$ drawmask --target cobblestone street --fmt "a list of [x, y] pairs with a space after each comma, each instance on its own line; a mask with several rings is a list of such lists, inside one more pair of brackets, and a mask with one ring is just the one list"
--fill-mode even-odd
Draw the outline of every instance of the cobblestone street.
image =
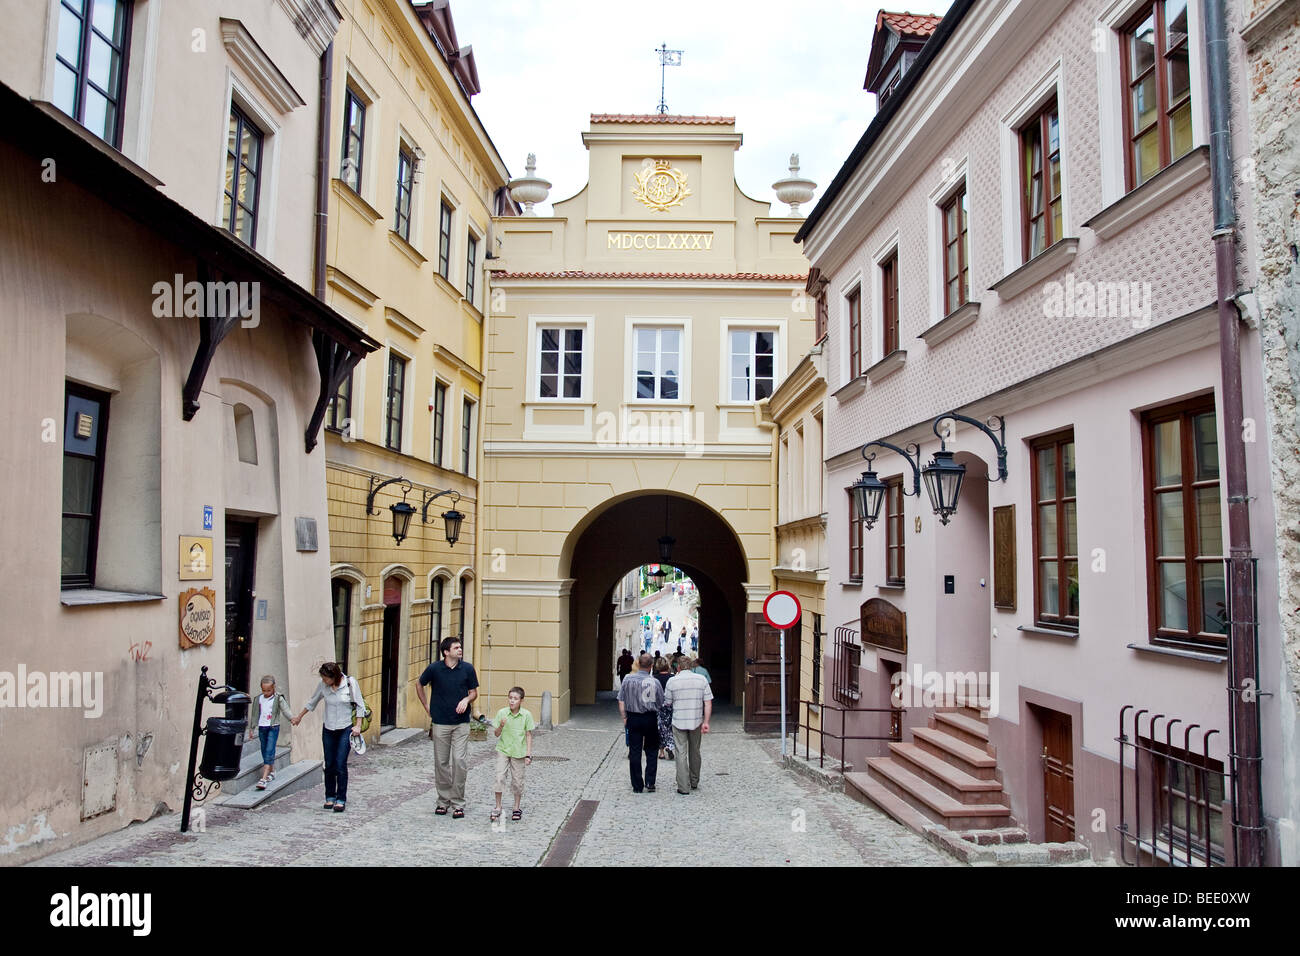
[[612, 699], [577, 709], [569, 723], [535, 737], [535, 763], [528, 773], [521, 822], [489, 822], [493, 785], [493, 743], [472, 741], [465, 820], [434, 816], [432, 743], [422, 736], [393, 748], [374, 746], [363, 756], [349, 759], [349, 809], [342, 815], [321, 810], [323, 786], [289, 795], [250, 812], [215, 806], [205, 810], [203, 832], [179, 833], [179, 814], [168, 814], [41, 860], [35, 865], [110, 866], [338, 864], [342, 848], [356, 865], [537, 865], [545, 859], [578, 801], [595, 801], [594, 812], [571, 860], [577, 866], [658, 865], [956, 865], [952, 859], [880, 813], [841, 794], [827, 792], [779, 767], [779, 740], [752, 737], [741, 732], [738, 711], [722, 710], [704, 740], [701, 788], [687, 797], [676, 794], [672, 762], [660, 762], [657, 793], [632, 793], [620, 723]]

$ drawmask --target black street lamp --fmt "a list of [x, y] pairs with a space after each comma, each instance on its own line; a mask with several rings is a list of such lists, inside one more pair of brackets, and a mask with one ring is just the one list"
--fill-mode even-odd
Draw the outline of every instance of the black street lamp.
[[853, 500], [856, 517], [864, 522], [867, 529], [871, 529], [877, 520], [888, 486], [878, 478], [873, 466], [875, 454], [868, 454], [866, 449], [876, 446], [887, 448], [895, 452], [905, 459], [913, 471], [913, 489], [910, 493], [904, 488], [903, 495], [919, 496], [919, 475], [918, 466], [920, 450], [916, 444], [908, 444], [905, 449], [883, 441], [872, 441], [862, 446], [861, 455], [868, 463], [868, 468], [850, 488]]
[[657, 589], [662, 588], [667, 575], [664, 565], [660, 564], [655, 567], [655, 570], [649, 572], [647, 576], [653, 586]]
[[[366, 505], [366, 515], [376, 515], [380, 513], [373, 505], [377, 492], [388, 484], [399, 483], [403, 485], [403, 500], [389, 506], [393, 520], [393, 535], [398, 545], [408, 536], [412, 516], [416, 513], [416, 509], [406, 501], [406, 495], [412, 490], [413, 484], [403, 477], [382, 480], [377, 476], [372, 475]], [[442, 514], [445, 523], [445, 533], [449, 545], [454, 546], [459, 536], [461, 524], [465, 516], [454, 507], [461, 497], [459, 493], [449, 489], [435, 493], [425, 490], [422, 511], [422, 523], [428, 523], [428, 507], [430, 502], [441, 495], [449, 494], [454, 496], [453, 509]]]
[[428, 514], [429, 504], [435, 499], [444, 495], [451, 495], [453, 499], [452, 508], [441, 515], [445, 523], [445, 533], [448, 544], [454, 547], [459, 537], [461, 525], [465, 516], [455, 508], [461, 498], [459, 493], [451, 489], [435, 492], [425, 491], [422, 510], [422, 523], [427, 523], [429, 519]]
[[[933, 424], [934, 432], [941, 442], [941, 449], [935, 453], [932, 461], [922, 470], [928, 494], [935, 514], [939, 516], [941, 523], [946, 525], [957, 508], [966, 467], [954, 461], [952, 451], [947, 450], [944, 433], [938, 428], [941, 422], [950, 419], [971, 424], [985, 433], [995, 445], [998, 459], [998, 481], [1005, 481], [1008, 475], [1006, 466], [1007, 452], [1005, 445], [1005, 420], [1000, 416], [990, 416], [987, 424], [951, 411], [936, 418]], [[990, 428], [995, 423], [1000, 432], [996, 436]]]

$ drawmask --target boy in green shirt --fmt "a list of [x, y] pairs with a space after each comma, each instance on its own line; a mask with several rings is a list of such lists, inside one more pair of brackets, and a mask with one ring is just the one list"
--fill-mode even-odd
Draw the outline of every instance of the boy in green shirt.
[[493, 719], [494, 733], [498, 740], [495, 797], [496, 805], [489, 816], [492, 821], [498, 820], [502, 812], [502, 796], [507, 776], [509, 776], [514, 797], [514, 806], [511, 819], [518, 822], [522, 817], [521, 803], [526, 765], [530, 765], [535, 723], [532, 714], [521, 707], [525, 694], [524, 689], [515, 685], [508, 693], [509, 706], [500, 709]]

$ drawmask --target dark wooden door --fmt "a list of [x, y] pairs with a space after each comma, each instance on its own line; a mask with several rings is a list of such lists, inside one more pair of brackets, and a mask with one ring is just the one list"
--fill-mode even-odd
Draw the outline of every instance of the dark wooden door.
[[401, 605], [385, 605], [384, 611], [382, 641], [382, 658], [381, 705], [380, 718], [381, 726], [395, 726], [397, 705], [399, 664], [398, 656], [400, 633]]
[[251, 635], [253, 619], [256, 522], [227, 518], [226, 523], [225, 580], [226, 624], [225, 629], [225, 683], [247, 692], [250, 682], [251, 652]]
[[794, 724], [794, 709], [791, 705], [798, 692], [798, 677], [797, 666], [801, 622], [797, 622], [786, 634], [786, 700], [781, 700], [780, 632], [768, 625], [761, 614], [749, 614], [747, 618], [745, 657], [744, 729], [749, 732], [779, 731], [783, 705], [787, 715], [787, 732]]
[[1045, 841], [1050, 843], [1069, 842], [1075, 839], [1073, 747], [1070, 717], [1055, 711], [1043, 710], [1043, 765], [1046, 832]]

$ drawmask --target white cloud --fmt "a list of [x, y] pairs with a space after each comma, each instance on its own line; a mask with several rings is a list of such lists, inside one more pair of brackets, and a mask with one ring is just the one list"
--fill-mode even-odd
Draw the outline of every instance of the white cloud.
[[[473, 45], [483, 90], [472, 102], [513, 176], [522, 175], [526, 153], [538, 154], [538, 174], [553, 182], [552, 201], [578, 193], [587, 181], [587, 153], [580, 140], [593, 112], [652, 113], [660, 100], [660, 69], [655, 49], [661, 44], [684, 51], [681, 66], [666, 68], [666, 101], [671, 113], [734, 115], [745, 142], [737, 154], [736, 173], [742, 191], [773, 203], [774, 215], [784, 215], [788, 207], [776, 202], [770, 184], [785, 175], [790, 152], [801, 154], [801, 174], [818, 182], [818, 199], [873, 116], [875, 97], [862, 89], [877, 7], [844, 0], [811, 0], [795, 6], [786, 0], [659, 0], [652, 4], [615, 4], [605, 0], [453, 0], [452, 11], [461, 45]], [[907, 0], [892, 6], [916, 13], [943, 13], [949, 0]]]

